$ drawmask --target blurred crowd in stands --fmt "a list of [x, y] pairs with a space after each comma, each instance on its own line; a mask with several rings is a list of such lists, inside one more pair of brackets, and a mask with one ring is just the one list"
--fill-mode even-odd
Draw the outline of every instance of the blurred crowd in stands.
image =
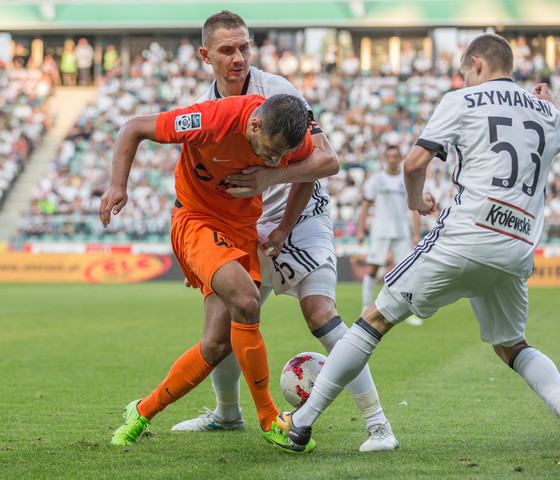
[[48, 98], [52, 91], [52, 83], [48, 75], [40, 69], [25, 69], [22, 64], [16, 61], [11, 68], [0, 67], [0, 139], [0, 209], [6, 196], [25, 167], [32, 152], [40, 141], [44, 133], [50, 127], [51, 119], [48, 107]]
[[[188, 40], [183, 40], [176, 51], [171, 54], [154, 41], [143, 54], [132, 58], [128, 75], [123, 75], [119, 54], [112, 45], [105, 51], [103, 76], [98, 83], [99, 94], [96, 103], [85, 108], [78, 122], [65, 139], [58, 154], [31, 193], [31, 205], [21, 222], [20, 233], [23, 239], [109, 241], [167, 241], [172, 204], [175, 198], [173, 170], [179, 155], [179, 146], [162, 146], [142, 142], [130, 175], [128, 204], [104, 232], [97, 214], [101, 195], [107, 186], [110, 175], [112, 151], [117, 132], [126, 120], [133, 115], [153, 113], [191, 104], [208, 88], [213, 78], [210, 68], [201, 63], [195, 48]], [[383, 167], [381, 155], [387, 145], [398, 145], [404, 157], [412, 147], [443, 93], [463, 86], [458, 73], [459, 57], [441, 55], [434, 65], [405, 42], [401, 58], [400, 75], [393, 75], [391, 63], [385, 62], [378, 74], [361, 73], [359, 59], [352, 53], [340, 55], [334, 47], [327, 50], [322, 59], [311, 55], [298, 56], [287, 47], [266, 40], [259, 46], [253, 45], [252, 65], [286, 77], [297, 87], [312, 106], [316, 119], [338, 153], [342, 167], [338, 175], [322, 180], [331, 195], [331, 214], [338, 242], [354, 242], [363, 182], [371, 172]], [[41, 109], [51, 89], [46, 87], [60, 82], [51, 68], [21, 70], [15, 66], [0, 72], [0, 84], [11, 86], [0, 90], [0, 102], [9, 107], [10, 114], [2, 116], [0, 134], [0, 182], [7, 179], [8, 189], [15, 176], [6, 175], [6, 170], [21, 168], [5, 166], [10, 162], [23, 163], [47, 126], [50, 118]], [[560, 71], [550, 72], [540, 54], [531, 54], [519, 41], [515, 77], [527, 90], [532, 91], [536, 83], [543, 80], [550, 82], [554, 96], [560, 99]], [[428, 173], [427, 188], [436, 198], [440, 210], [452, 203], [456, 192], [450, 181], [456, 158], [452, 153], [446, 162], [434, 161]], [[556, 163], [550, 175], [547, 196], [545, 241], [560, 237], [560, 166]], [[424, 234], [435, 225], [437, 214], [424, 219], [422, 229]]]

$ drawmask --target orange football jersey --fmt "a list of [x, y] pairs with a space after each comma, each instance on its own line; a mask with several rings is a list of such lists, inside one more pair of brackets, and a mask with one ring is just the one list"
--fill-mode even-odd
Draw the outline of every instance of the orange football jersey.
[[[161, 143], [183, 143], [180, 159], [175, 169], [176, 191], [179, 202], [190, 211], [229, 220], [234, 225], [244, 226], [254, 224], [262, 213], [262, 197], [238, 198], [226, 193], [226, 189], [234, 186], [226, 182], [226, 176], [253, 165], [266, 166], [264, 159], [256, 156], [245, 136], [246, 127], [250, 113], [267, 99], [258, 95], [235, 96], [213, 101], [208, 101], [185, 108], [176, 109], [162, 113], [157, 117], [156, 130], [157, 141]], [[311, 137], [308, 131], [300, 147], [290, 154], [283, 157], [278, 167], [283, 167], [292, 162], [302, 160], [310, 156], [313, 149]]]

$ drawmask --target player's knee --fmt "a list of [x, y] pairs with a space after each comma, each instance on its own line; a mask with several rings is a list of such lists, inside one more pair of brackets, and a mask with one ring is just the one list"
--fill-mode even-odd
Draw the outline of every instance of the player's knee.
[[338, 315], [335, 302], [331, 299], [320, 295], [308, 296], [301, 300], [300, 305], [305, 319], [309, 329], [312, 331], [321, 327], [334, 317]]
[[506, 364], [508, 364], [510, 356], [511, 355], [506, 348], [501, 345], [493, 345], [493, 349], [497, 356]]
[[202, 356], [207, 363], [212, 366], [216, 366], [233, 351], [229, 340], [222, 340], [215, 338], [203, 338], [201, 346], [201, 352]]
[[494, 351], [498, 356], [505, 364], [510, 365], [510, 361], [513, 355], [519, 350], [528, 346], [527, 341], [522, 341], [517, 344], [512, 346], [494, 345], [493, 346]]
[[304, 311], [303, 314], [309, 329], [312, 331], [317, 329], [321, 327], [327, 323], [331, 319], [338, 314], [336, 309], [328, 308], [328, 306], [319, 306], [316, 310], [310, 311]]
[[259, 320], [260, 309], [258, 296], [250, 295], [240, 295], [235, 298], [231, 305], [232, 312], [234, 321], [241, 323], [249, 323], [247, 324], [257, 323]]

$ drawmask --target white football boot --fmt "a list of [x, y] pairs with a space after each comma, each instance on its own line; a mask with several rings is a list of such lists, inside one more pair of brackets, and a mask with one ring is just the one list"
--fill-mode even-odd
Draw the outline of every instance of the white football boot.
[[374, 426], [369, 432], [369, 438], [360, 446], [359, 451], [362, 452], [368, 452], [391, 451], [395, 449], [400, 445], [392, 431], [390, 424], [387, 421], [386, 423]]
[[218, 418], [213, 411], [206, 407], [205, 407], [205, 412], [201, 415], [192, 419], [187, 420], [177, 424], [170, 430], [175, 431], [184, 431], [188, 432], [203, 431], [213, 431], [234, 430], [245, 429], [244, 421], [241, 414], [239, 418], [232, 421], [224, 421]]

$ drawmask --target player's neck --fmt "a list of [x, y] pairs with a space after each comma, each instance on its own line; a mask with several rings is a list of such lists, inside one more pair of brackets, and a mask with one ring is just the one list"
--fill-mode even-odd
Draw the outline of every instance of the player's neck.
[[503, 79], [511, 79], [511, 77], [507, 72], [499, 71], [495, 71], [497, 72], [486, 73], [481, 79], [481, 83], [485, 83], [491, 81]]
[[218, 92], [224, 97], [237, 96], [242, 95], [244, 83], [231, 83], [224, 81], [220, 82], [220, 79], [216, 79]]
[[388, 174], [394, 176], [400, 174], [401, 170], [400, 169], [392, 170], [387, 169], [386, 172]]

